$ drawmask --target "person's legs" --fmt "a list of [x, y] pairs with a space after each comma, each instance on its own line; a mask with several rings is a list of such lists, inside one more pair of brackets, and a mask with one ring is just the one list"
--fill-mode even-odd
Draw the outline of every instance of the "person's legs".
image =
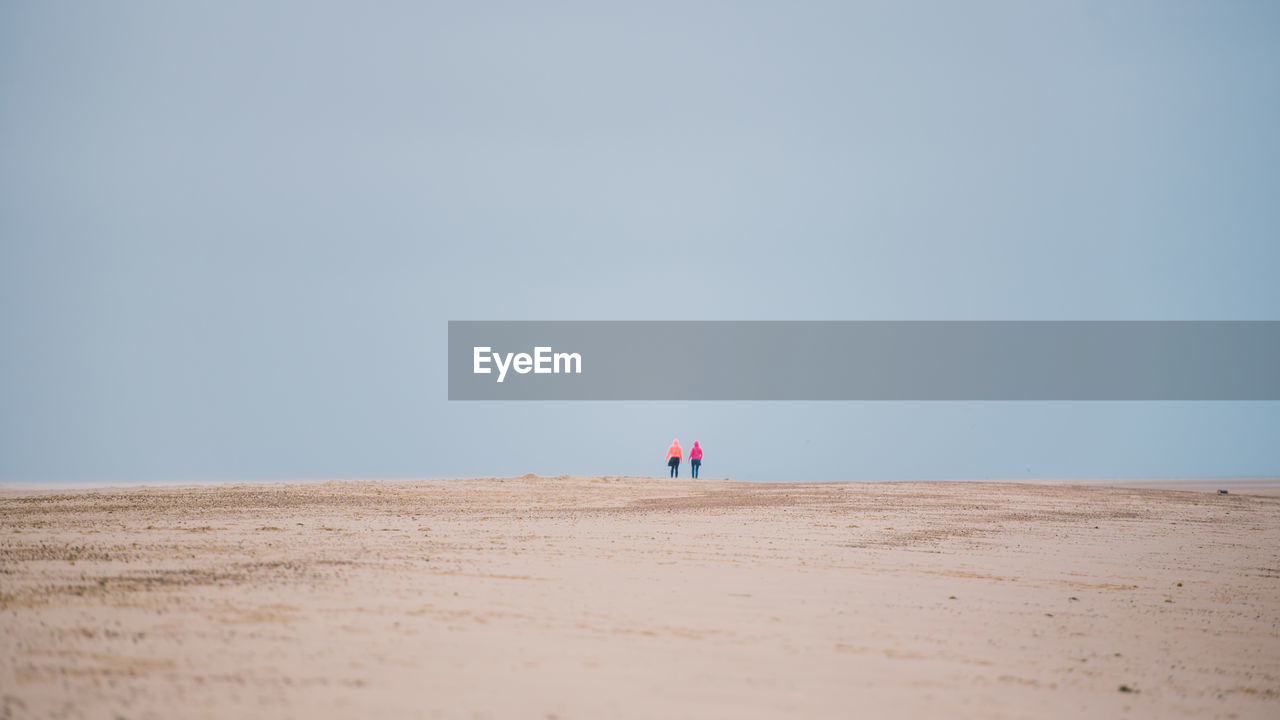
[[692, 478], [697, 479], [699, 471], [701, 462], [700, 460], [692, 460], [691, 463], [691, 470]]
[[679, 467], [680, 463], [679, 459], [676, 459], [673, 465], [674, 477], [679, 478]]

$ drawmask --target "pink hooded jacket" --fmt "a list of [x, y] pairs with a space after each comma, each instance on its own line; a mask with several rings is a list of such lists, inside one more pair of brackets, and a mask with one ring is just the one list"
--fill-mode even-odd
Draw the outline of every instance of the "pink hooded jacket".
[[698, 441], [695, 442], [690, 452], [689, 457], [690, 460], [701, 460], [703, 456], [703, 452], [700, 446]]

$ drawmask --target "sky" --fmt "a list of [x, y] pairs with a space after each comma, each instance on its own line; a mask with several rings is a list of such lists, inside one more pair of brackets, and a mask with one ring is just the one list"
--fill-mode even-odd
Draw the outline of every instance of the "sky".
[[755, 481], [1280, 476], [1280, 404], [1272, 402], [528, 402], [448, 402], [445, 347], [448, 320], [1280, 320], [1280, 5], [1273, 2], [1009, 2], [401, 3], [255, 2], [3, 2], [0, 18], [0, 482], [125, 482], [568, 474], [665, 475], [664, 452], [673, 437], [705, 446], [703, 475]]

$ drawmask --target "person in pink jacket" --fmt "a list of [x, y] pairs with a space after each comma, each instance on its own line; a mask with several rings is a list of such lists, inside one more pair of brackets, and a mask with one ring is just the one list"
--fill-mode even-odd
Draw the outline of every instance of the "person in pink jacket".
[[667, 463], [670, 469], [670, 477], [678, 477], [678, 470], [680, 462], [682, 458], [682, 450], [676, 438], [668, 449], [667, 458]]
[[698, 475], [703, 455], [703, 451], [698, 441], [695, 441], [689, 454], [692, 476], [695, 480]]

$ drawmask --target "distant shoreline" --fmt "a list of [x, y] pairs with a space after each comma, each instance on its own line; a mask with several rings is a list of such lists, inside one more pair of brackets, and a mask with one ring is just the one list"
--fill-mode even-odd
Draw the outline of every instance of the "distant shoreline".
[[[250, 485], [257, 486], [275, 486], [377, 482], [396, 484], [407, 483], [464, 482], [487, 480], [534, 481], [597, 478], [636, 480], [651, 480], [657, 484], [670, 482], [667, 478], [655, 476], [543, 476], [529, 474], [522, 476], [497, 477], [493, 476], [453, 478], [348, 478], [235, 480], [118, 482], [0, 482], [0, 497], [13, 497], [54, 493], [84, 493], [106, 491], [161, 489], [204, 489]], [[1272, 478], [1142, 478], [1120, 479], [977, 479], [861, 481], [742, 481], [753, 485], [856, 484], [891, 483], [895, 484], [974, 483], [1053, 485], [1202, 492], [1214, 493], [1226, 489], [1230, 494], [1280, 496], [1280, 477]], [[724, 478], [707, 478], [705, 482], [726, 482]]]

